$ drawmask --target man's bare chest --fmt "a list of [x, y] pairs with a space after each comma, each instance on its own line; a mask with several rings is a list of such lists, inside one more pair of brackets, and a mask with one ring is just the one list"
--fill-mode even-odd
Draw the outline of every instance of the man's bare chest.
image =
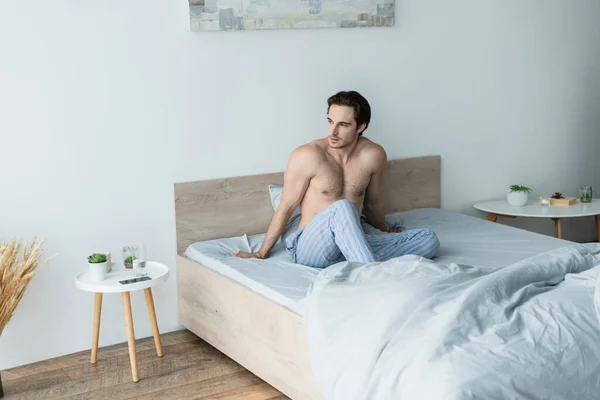
[[369, 185], [371, 173], [357, 164], [350, 165], [342, 167], [334, 163], [329, 163], [324, 165], [319, 170], [317, 174], [313, 179], [313, 183], [316, 189], [324, 195], [339, 198], [345, 198], [349, 199], [362, 197]]

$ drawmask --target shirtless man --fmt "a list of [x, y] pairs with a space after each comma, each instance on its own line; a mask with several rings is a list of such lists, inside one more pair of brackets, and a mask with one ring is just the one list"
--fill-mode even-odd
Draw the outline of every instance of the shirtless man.
[[[294, 262], [312, 267], [323, 268], [344, 260], [362, 262], [383, 261], [406, 254], [414, 254], [429, 258], [434, 256], [439, 247], [439, 240], [430, 229], [415, 229], [403, 232], [389, 229], [386, 225], [382, 197], [383, 176], [387, 161], [386, 153], [381, 146], [362, 136], [370, 121], [371, 111], [368, 101], [358, 93], [351, 91], [337, 93], [328, 99], [328, 136], [299, 147], [292, 152], [285, 171], [281, 202], [271, 221], [261, 248], [256, 253], [236, 252], [235, 256], [246, 258], [266, 258], [281, 235], [297, 206], [301, 208], [301, 219], [299, 229], [285, 240], [286, 247], [291, 254]], [[367, 234], [362, 230], [360, 215], [365, 217], [367, 223], [386, 233]]]

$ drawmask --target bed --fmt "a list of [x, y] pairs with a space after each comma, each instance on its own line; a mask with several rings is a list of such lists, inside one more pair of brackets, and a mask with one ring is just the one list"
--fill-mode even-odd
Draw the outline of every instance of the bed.
[[[283, 172], [277, 173], [180, 183], [174, 185], [177, 246], [177, 277], [179, 318], [182, 325], [291, 398], [305, 400], [322, 399], [321, 395], [312, 377], [302, 316], [274, 302], [243, 285], [216, 272], [185, 256], [185, 252], [192, 243], [206, 240], [265, 233], [273, 213], [268, 188], [269, 184], [283, 184]], [[441, 159], [438, 155], [389, 161], [385, 177], [384, 201], [388, 212], [398, 212], [421, 208], [440, 208]]]
[[[175, 184], [175, 211], [177, 242], [177, 275], [179, 318], [181, 324], [292, 399], [322, 399], [322, 373], [320, 386], [312, 368], [306, 322], [306, 294], [321, 273], [317, 270], [292, 264], [280, 242], [268, 260], [247, 260], [235, 259], [226, 255], [235, 249], [252, 250], [257, 248], [273, 214], [268, 187], [273, 184], [283, 184], [283, 173], [275, 173]], [[476, 264], [482, 268], [497, 269], [535, 255], [569, 246], [570, 242], [537, 234], [440, 209], [440, 190], [441, 172], [439, 155], [389, 161], [386, 173], [384, 200], [388, 214], [388, 221], [397, 222], [405, 228], [430, 227], [439, 235], [442, 246], [436, 258], [439, 263]]]

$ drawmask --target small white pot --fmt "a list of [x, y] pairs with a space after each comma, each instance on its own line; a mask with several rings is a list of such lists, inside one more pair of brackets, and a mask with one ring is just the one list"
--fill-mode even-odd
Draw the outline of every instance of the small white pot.
[[108, 265], [107, 261], [102, 263], [88, 263], [89, 265], [90, 277], [92, 281], [98, 282], [104, 280], [106, 276]]
[[528, 192], [511, 192], [510, 189], [507, 193], [507, 199], [509, 204], [513, 206], [523, 206], [527, 204], [528, 200]]

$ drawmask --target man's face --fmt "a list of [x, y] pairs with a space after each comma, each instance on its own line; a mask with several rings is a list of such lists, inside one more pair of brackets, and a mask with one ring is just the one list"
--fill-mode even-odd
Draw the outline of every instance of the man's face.
[[347, 106], [331, 105], [329, 109], [328, 118], [328, 143], [331, 148], [342, 148], [352, 144], [356, 141], [360, 133], [364, 128], [364, 124], [358, 127], [354, 118], [354, 112], [352, 108]]

